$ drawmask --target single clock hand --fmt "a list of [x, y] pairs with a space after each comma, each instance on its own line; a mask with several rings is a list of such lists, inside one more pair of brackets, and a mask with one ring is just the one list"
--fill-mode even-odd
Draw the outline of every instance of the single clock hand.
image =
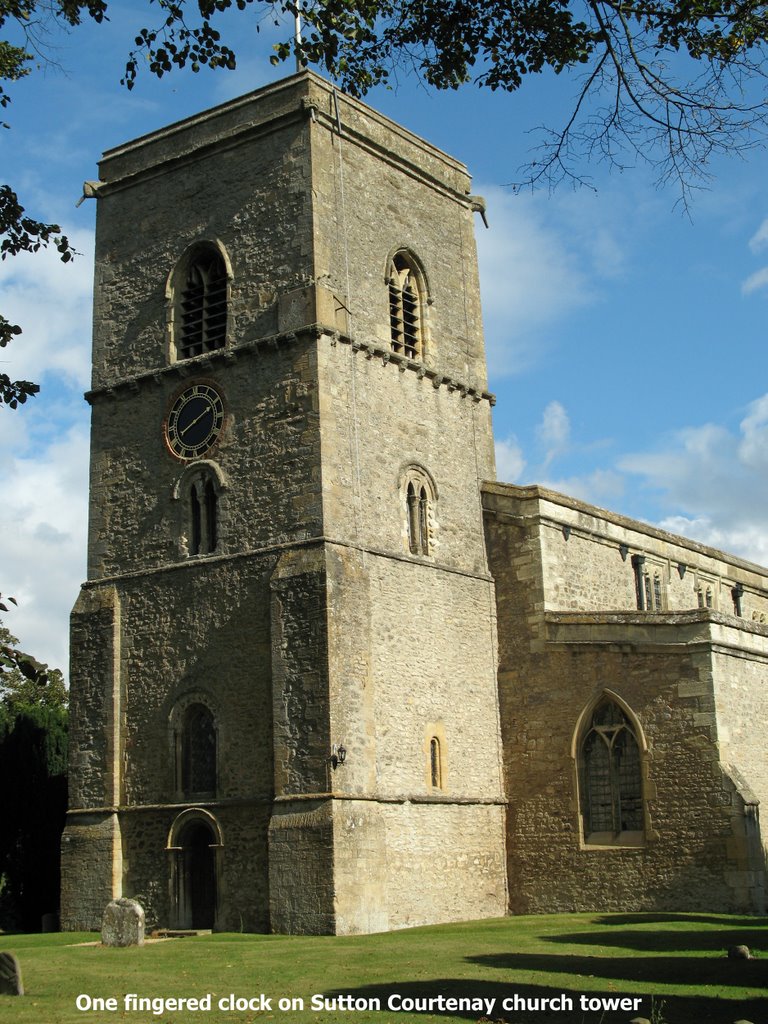
[[184, 427], [179, 430], [179, 436], [182, 437], [206, 415], [212, 412], [211, 406], [206, 406], [206, 408], [194, 419]]

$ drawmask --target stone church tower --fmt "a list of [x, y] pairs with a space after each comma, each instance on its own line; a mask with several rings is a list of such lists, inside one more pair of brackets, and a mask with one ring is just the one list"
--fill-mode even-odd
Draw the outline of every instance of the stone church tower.
[[100, 164], [96, 263], [88, 577], [73, 612], [71, 808], [63, 841], [63, 926], [98, 928], [105, 903], [118, 895], [140, 898], [153, 926], [349, 933], [504, 914], [507, 908], [502, 760], [496, 688], [496, 605], [484, 547], [480, 483], [495, 475], [473, 228], [478, 204], [464, 166], [307, 71], [108, 152]]

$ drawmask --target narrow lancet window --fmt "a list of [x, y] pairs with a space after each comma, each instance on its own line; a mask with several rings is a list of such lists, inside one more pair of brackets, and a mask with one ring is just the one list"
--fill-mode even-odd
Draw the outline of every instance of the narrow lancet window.
[[188, 555], [208, 555], [215, 552], [218, 544], [218, 496], [215, 484], [209, 475], [201, 470], [198, 476], [190, 482], [188, 496], [189, 528]]
[[437, 789], [442, 789], [442, 771], [440, 742], [437, 737], [432, 737], [430, 741], [430, 780], [432, 788]]
[[201, 529], [202, 517], [200, 500], [198, 490], [198, 484], [196, 483], [190, 487], [190, 530], [189, 553], [193, 555], [199, 554], [201, 550]]
[[204, 491], [205, 524], [206, 532], [205, 539], [206, 549], [206, 553], [211, 553], [215, 551], [217, 546], [217, 496], [215, 488], [212, 481], [208, 479], [205, 484]]

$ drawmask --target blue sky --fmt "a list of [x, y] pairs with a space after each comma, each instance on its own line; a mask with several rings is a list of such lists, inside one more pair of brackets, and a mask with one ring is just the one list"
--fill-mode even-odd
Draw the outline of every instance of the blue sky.
[[[499, 478], [520, 483], [538, 482], [764, 563], [768, 561], [768, 156], [762, 151], [716, 162], [711, 187], [694, 197], [690, 220], [681, 212], [674, 189], [657, 190], [646, 167], [614, 173], [597, 164], [588, 169], [597, 191], [569, 188], [514, 195], [506, 184], [516, 179], [541, 122], [557, 126], [567, 114], [574, 84], [566, 78], [533, 79], [516, 95], [489, 94], [470, 87], [458, 93], [435, 93], [402, 74], [395, 90], [376, 89], [366, 101], [469, 165], [476, 190], [488, 199], [489, 231], [477, 222], [491, 388], [498, 396], [495, 419]], [[37, 72], [12, 88], [13, 102], [3, 116], [12, 126], [1, 137], [3, 178], [15, 187], [31, 215], [59, 222], [83, 255], [65, 267], [49, 252], [0, 264], [0, 308], [26, 332], [0, 355], [7, 373], [40, 381], [44, 391], [19, 412], [0, 409], [0, 470], [4, 498], [0, 519], [0, 589], [20, 602], [5, 622], [35, 655], [66, 669], [68, 614], [85, 573], [88, 408], [81, 397], [89, 382], [92, 257], [95, 202], [75, 207], [84, 180], [97, 177], [96, 163], [103, 150], [271, 81], [293, 69], [269, 67], [270, 45], [286, 31], [265, 25], [257, 34], [253, 15], [238, 16], [239, 67], [235, 72], [174, 73], [160, 81], [143, 72], [131, 94], [118, 83], [136, 29], [147, 23], [145, 2], [122, 0], [107, 26], [88, 25], [49, 40], [58, 67]]]

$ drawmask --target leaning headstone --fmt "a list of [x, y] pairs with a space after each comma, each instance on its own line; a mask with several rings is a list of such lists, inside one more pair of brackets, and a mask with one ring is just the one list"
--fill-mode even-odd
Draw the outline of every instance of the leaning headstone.
[[103, 915], [101, 936], [103, 945], [121, 947], [143, 944], [145, 935], [145, 917], [144, 910], [136, 900], [124, 898], [111, 901], [106, 907]]
[[20, 965], [15, 955], [9, 952], [0, 952], [0, 994], [11, 995], [23, 995], [24, 992]]
[[728, 950], [728, 958], [732, 959], [747, 960], [752, 958], [749, 948], [744, 945], [737, 945], [735, 946], [731, 946]]

